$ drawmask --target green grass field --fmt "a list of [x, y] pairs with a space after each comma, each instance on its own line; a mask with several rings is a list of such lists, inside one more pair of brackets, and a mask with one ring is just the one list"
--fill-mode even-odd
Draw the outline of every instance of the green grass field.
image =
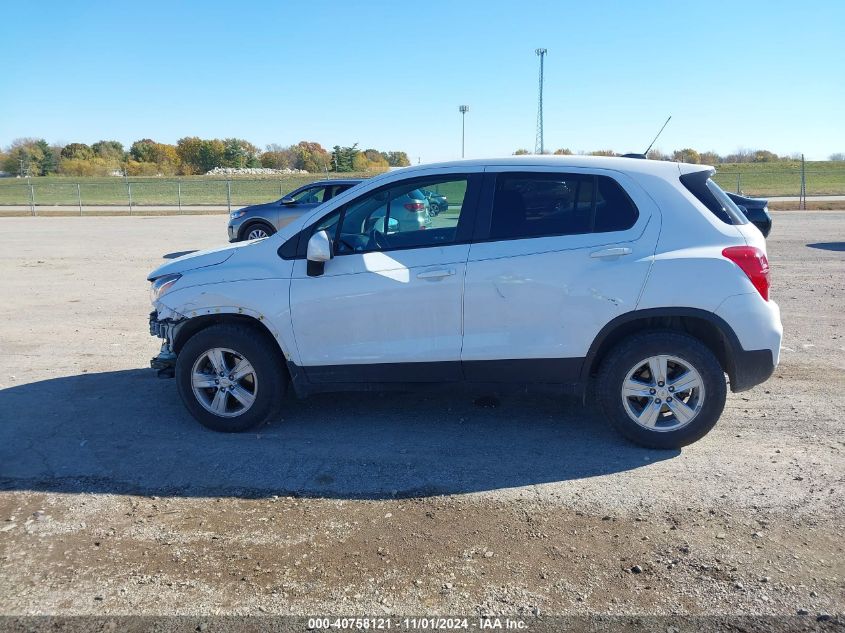
[[[727, 191], [736, 192], [739, 177], [740, 190], [750, 196], [796, 196], [800, 194], [801, 174], [800, 161], [785, 163], [757, 163], [721, 164], [717, 169], [716, 182]], [[820, 161], [805, 163], [806, 177], [806, 195], [845, 195], [845, 161]]]
[[[147, 177], [129, 178], [128, 182], [121, 178], [36, 177], [31, 180], [36, 205], [77, 205], [81, 196], [83, 206], [114, 205], [128, 205], [130, 191], [133, 206], [174, 206], [179, 204], [180, 197], [182, 206], [201, 205], [226, 205], [230, 194], [232, 207], [271, 201], [304, 184], [325, 178], [323, 173], [270, 178], [233, 178], [229, 181], [215, 177], [200, 176], [173, 178]], [[27, 179], [3, 178], [0, 182], [0, 205], [29, 205], [31, 192]], [[373, 174], [346, 173], [342, 174], [330, 174], [329, 178], [369, 177]]]
[[[111, 205], [128, 205], [130, 189], [133, 206], [177, 206], [180, 198], [183, 207], [202, 205], [226, 205], [230, 194], [232, 207], [274, 200], [304, 184], [326, 176], [319, 174], [258, 178], [254, 177], [225, 179], [201, 176], [174, 178], [129, 178], [128, 183], [121, 178], [38, 177], [32, 179], [32, 191], [26, 180], [14, 178], [0, 178], [0, 205], [30, 205], [30, 194], [34, 194], [36, 206], [78, 205], [80, 196], [84, 207]], [[719, 167], [715, 180], [728, 191], [737, 191], [737, 184], [743, 193], [754, 196], [796, 196], [800, 190], [800, 163], [724, 164]], [[806, 163], [807, 195], [845, 195], [845, 162], [824, 162]], [[365, 177], [372, 174], [330, 174], [330, 177]]]

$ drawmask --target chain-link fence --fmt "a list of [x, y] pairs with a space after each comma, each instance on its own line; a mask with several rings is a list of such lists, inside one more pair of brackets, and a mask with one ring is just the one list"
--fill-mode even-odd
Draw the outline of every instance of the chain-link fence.
[[228, 210], [241, 206], [277, 200], [287, 193], [302, 185], [320, 179], [319, 175], [287, 176], [281, 179], [201, 179], [197, 178], [175, 179], [126, 179], [122, 178], [81, 180], [77, 182], [33, 179], [17, 179], [0, 183], [0, 211], [27, 211], [35, 215], [40, 214], [76, 212], [80, 214], [117, 213], [143, 213], [157, 210], [171, 212], [210, 212]]
[[[0, 213], [28, 213], [34, 215], [56, 213], [100, 214], [166, 212], [171, 213], [219, 212], [247, 205], [276, 200], [296, 188], [320, 178], [318, 174], [287, 176], [277, 179], [148, 178], [144, 179], [120, 178], [60, 179], [0, 179]], [[783, 168], [767, 170], [750, 169], [718, 171], [714, 179], [726, 190], [759, 197], [798, 196], [801, 191], [801, 168]], [[806, 195], [845, 195], [845, 170], [809, 170], [805, 172]], [[342, 173], [328, 176], [341, 177]]]
[[[773, 170], [751, 170], [743, 171], [733, 170], [717, 171], [714, 180], [725, 190], [752, 196], [768, 197], [789, 196], [798, 196], [801, 192], [801, 168]], [[845, 170], [805, 170], [806, 195], [822, 196], [827, 195], [845, 195]]]

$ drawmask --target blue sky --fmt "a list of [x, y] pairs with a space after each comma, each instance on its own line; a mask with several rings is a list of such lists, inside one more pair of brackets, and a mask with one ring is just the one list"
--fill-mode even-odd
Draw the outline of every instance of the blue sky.
[[809, 159], [824, 159], [832, 152], [845, 152], [845, 2], [838, 0], [798, 2], [766, 1], [701, 2], [655, 1], [519, 1], [317, 2], [114, 2], [6, 3], [0, 15], [0, 40], [6, 53], [0, 81], [0, 146], [22, 136], [44, 137], [51, 142], [119, 140], [127, 144], [144, 137], [174, 144], [181, 136], [242, 137], [258, 145], [315, 140], [326, 146], [337, 144], [407, 151], [415, 163], [460, 157], [460, 103], [467, 103], [467, 157], [506, 155], [521, 147], [533, 150], [537, 104], [537, 47], [546, 47], [545, 136], [547, 149], [642, 151], [668, 115], [674, 116], [657, 146], [665, 151], [686, 146], [725, 153], [741, 148], [765, 148], [783, 154], [803, 151]]

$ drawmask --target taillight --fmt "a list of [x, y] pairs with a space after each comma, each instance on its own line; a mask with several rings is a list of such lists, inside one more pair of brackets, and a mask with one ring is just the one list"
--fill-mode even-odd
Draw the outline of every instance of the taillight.
[[413, 212], [421, 212], [425, 210], [425, 206], [423, 202], [416, 202], [412, 203], [407, 203], [403, 205], [408, 211]]
[[764, 300], [768, 301], [770, 284], [769, 275], [769, 264], [765, 254], [760, 248], [749, 246], [736, 246], [726, 248], [722, 251], [722, 255], [733, 262], [740, 267], [747, 276], [758, 291]]

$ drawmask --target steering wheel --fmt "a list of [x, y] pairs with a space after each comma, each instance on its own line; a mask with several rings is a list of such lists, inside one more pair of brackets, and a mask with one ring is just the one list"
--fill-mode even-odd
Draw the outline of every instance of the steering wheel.
[[374, 227], [370, 232], [369, 237], [372, 243], [376, 245], [379, 249], [383, 249], [388, 248], [389, 245], [387, 243], [384, 235]]
[[339, 251], [344, 251], [350, 253], [355, 252], [356, 248], [355, 246], [347, 241], [346, 241], [342, 236], [338, 238], [339, 246]]

